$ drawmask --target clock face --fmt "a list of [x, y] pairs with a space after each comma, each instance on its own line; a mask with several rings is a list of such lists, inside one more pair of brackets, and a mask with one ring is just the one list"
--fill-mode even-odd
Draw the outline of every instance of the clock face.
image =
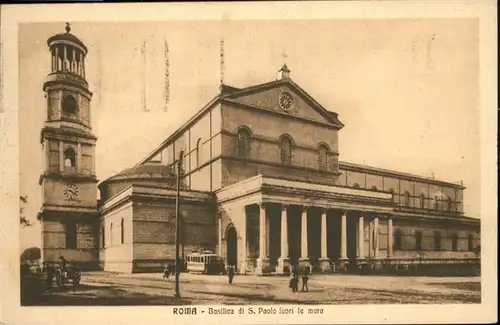
[[286, 111], [287, 111], [291, 109], [293, 104], [293, 98], [291, 94], [287, 92], [282, 92], [279, 97], [279, 104], [280, 108]]
[[69, 200], [75, 200], [77, 197], [79, 193], [79, 188], [77, 185], [73, 184], [68, 184], [64, 186], [63, 193], [66, 199]]

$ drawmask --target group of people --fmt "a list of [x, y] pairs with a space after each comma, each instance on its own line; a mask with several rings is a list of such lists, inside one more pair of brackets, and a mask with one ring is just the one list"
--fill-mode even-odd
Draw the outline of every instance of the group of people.
[[[294, 264], [290, 266], [290, 277], [289, 286], [292, 290], [293, 293], [298, 292], [299, 280], [299, 269], [298, 265]], [[311, 267], [307, 264], [303, 269], [303, 271], [301, 275], [302, 281], [302, 287], [301, 291], [304, 292], [308, 292], [308, 283], [309, 277], [311, 273]]]

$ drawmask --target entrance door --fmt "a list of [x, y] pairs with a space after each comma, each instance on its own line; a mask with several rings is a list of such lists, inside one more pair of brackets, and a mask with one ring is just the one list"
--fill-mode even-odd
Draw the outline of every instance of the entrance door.
[[237, 234], [234, 226], [231, 226], [227, 231], [226, 237], [227, 245], [227, 257], [226, 255], [227, 266], [232, 265], [237, 266]]

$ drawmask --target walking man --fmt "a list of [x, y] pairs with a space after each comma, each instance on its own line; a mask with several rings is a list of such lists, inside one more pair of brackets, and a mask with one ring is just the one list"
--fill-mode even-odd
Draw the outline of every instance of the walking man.
[[234, 265], [230, 265], [229, 267], [228, 265], [228, 271], [227, 269], [229, 284], [232, 284], [235, 273], [235, 267]]
[[302, 292], [308, 292], [308, 281], [309, 275], [311, 271], [309, 264], [304, 267], [304, 271], [302, 277]]

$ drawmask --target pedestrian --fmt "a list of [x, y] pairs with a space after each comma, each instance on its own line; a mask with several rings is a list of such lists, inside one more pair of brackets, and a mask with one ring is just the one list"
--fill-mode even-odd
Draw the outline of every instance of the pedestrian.
[[298, 274], [297, 267], [294, 265], [290, 265], [290, 277], [289, 286], [292, 290], [293, 294], [294, 293], [298, 291]]
[[235, 273], [235, 266], [233, 265], [229, 265], [231, 266], [228, 266], [227, 272], [228, 276], [229, 284], [232, 284]]
[[309, 275], [311, 272], [310, 266], [308, 265], [307, 264], [304, 268], [303, 274], [302, 277], [302, 292], [308, 292], [308, 283]]

